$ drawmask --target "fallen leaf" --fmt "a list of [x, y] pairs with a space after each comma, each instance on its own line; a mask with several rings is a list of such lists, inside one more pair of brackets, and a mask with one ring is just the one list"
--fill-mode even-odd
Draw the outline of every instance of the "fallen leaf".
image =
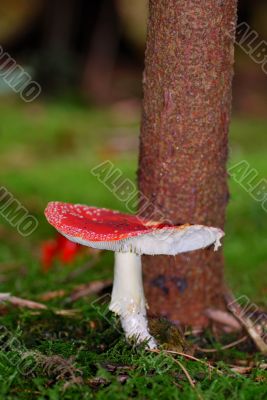
[[97, 388], [101, 385], [105, 386], [109, 384], [109, 381], [104, 378], [100, 377], [97, 377], [89, 379], [85, 382], [89, 385], [89, 386], [93, 388]]
[[57, 256], [63, 264], [68, 264], [74, 260], [77, 254], [82, 248], [79, 244], [71, 242], [63, 236], [58, 233], [55, 239], [43, 242], [41, 248], [41, 260], [42, 266], [44, 271], [48, 271], [52, 266], [54, 260]]
[[257, 376], [255, 379], [256, 382], [265, 382], [266, 381], [266, 377], [262, 376]]
[[249, 366], [250, 367], [235, 366], [230, 367], [231, 371], [244, 375], [245, 374], [247, 374], [252, 371], [253, 367]]

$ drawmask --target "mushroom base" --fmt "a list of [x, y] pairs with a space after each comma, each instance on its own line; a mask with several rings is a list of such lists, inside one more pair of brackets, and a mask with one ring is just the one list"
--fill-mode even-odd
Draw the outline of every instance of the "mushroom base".
[[146, 303], [144, 295], [142, 278], [141, 257], [133, 253], [115, 253], [114, 279], [111, 303], [109, 309], [120, 316], [121, 324], [127, 339], [135, 338], [138, 344], [147, 340], [147, 347], [152, 348], [157, 347], [156, 342], [149, 332], [146, 311]]

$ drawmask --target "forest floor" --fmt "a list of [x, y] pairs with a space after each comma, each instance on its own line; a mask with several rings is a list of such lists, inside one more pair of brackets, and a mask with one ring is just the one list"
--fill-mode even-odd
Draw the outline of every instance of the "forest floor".
[[[45, 309], [17, 307], [4, 300], [0, 305], [1, 322], [0, 327], [0, 399], [121, 399], [225, 399], [229, 397], [233, 400], [267, 399], [267, 378], [266, 361], [261, 353], [257, 351], [249, 338], [229, 349], [222, 347], [247, 334], [227, 335], [218, 342], [208, 330], [200, 341], [201, 347], [213, 349], [211, 353], [199, 351], [197, 339], [188, 335], [186, 347], [176, 345], [176, 353], [183, 352], [195, 356], [197, 360], [179, 354], [167, 353], [165, 344], [157, 354], [125, 344], [117, 319], [107, 311], [113, 267], [113, 255], [108, 252], [97, 253], [86, 250], [80, 251], [75, 260], [66, 265], [57, 259], [46, 273], [40, 260], [42, 247], [47, 240], [54, 240], [56, 233], [46, 222], [43, 212], [48, 201], [57, 200], [95, 205], [127, 211], [124, 204], [91, 173], [91, 169], [108, 159], [122, 171], [122, 177], [136, 181], [138, 135], [138, 113], [135, 107], [122, 103], [106, 110], [92, 109], [64, 102], [23, 106], [7, 100], [0, 108], [1, 129], [0, 134], [0, 183], [38, 220], [38, 227], [31, 236], [24, 237], [0, 214], [0, 270], [1, 292], [45, 304]], [[230, 166], [236, 174], [230, 181], [231, 197], [227, 217], [226, 236], [224, 242], [227, 282], [237, 297], [246, 295], [251, 304], [255, 303], [259, 308], [266, 309], [267, 277], [267, 256], [266, 212], [253, 187], [267, 176], [266, 137], [267, 121], [234, 118], [231, 128]], [[241, 172], [235, 166], [240, 162], [245, 162], [249, 171], [257, 171], [253, 181], [240, 183]], [[165, 321], [160, 321], [158, 331], [175, 328], [167, 326]], [[80, 293], [86, 288], [88, 296]]]

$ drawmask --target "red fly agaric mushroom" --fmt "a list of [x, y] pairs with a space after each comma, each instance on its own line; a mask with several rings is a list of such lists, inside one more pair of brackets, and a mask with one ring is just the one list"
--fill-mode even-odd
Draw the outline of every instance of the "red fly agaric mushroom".
[[156, 342], [149, 332], [146, 314], [146, 303], [143, 290], [141, 264], [141, 254], [156, 255], [173, 255], [206, 247], [215, 244], [215, 251], [220, 245], [220, 240], [224, 234], [222, 230], [217, 228], [190, 224], [176, 226], [148, 221], [137, 216], [120, 213], [116, 211], [86, 206], [84, 205], [52, 202], [46, 207], [45, 214], [48, 222], [56, 228], [60, 233], [73, 242], [99, 249], [111, 250], [115, 252], [115, 267], [113, 288], [110, 309], [120, 316], [121, 323], [127, 338], [135, 337], [138, 343], [147, 341], [148, 347], [152, 348], [156, 347]]

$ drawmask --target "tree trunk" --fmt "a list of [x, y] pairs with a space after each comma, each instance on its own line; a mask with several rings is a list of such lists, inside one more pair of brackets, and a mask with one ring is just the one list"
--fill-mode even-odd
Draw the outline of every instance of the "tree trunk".
[[[234, 57], [234, 36], [237, 4], [237, 0], [150, 0], [149, 7], [148, 33], [143, 82], [144, 88], [143, 112], [140, 143], [139, 186], [141, 197], [139, 210], [142, 216], [151, 217], [151, 207], [147, 206], [148, 202], [153, 205], [153, 219], [158, 214], [174, 224], [184, 223], [203, 224], [223, 228], [228, 197], [226, 162], [228, 149], [228, 131], [231, 109], [231, 91]], [[146, 296], [150, 307], [150, 314], [164, 316], [174, 322], [195, 327], [204, 327], [209, 323], [204, 310], [210, 307], [223, 308], [223, 256], [221, 251], [215, 252], [209, 249], [187, 253], [175, 257], [161, 256], [143, 256], [143, 266]]]

